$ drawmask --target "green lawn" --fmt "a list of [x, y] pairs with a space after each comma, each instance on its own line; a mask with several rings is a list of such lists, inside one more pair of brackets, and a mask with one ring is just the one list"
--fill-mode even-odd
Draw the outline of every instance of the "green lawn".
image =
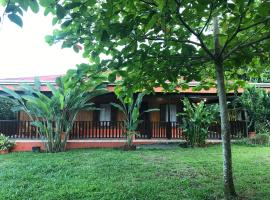
[[[178, 199], [222, 199], [223, 195], [222, 190], [222, 163], [221, 146], [214, 146], [216, 147], [188, 149], [179, 148], [171, 149], [159, 149], [155, 150], [143, 149], [133, 152], [124, 152], [120, 150], [105, 149], [83, 150], [76, 150], [63, 153], [52, 154], [22, 153], [14, 153], [6, 155], [0, 155], [0, 199], [6, 200], [11, 199], [46, 199], [53, 200], [102, 199], [121, 199], [125, 200], [132, 199]], [[270, 147], [253, 147], [233, 146], [233, 154], [235, 182], [238, 194], [246, 199], [265, 199], [270, 197], [270, 175], [269, 171], [270, 167]]]

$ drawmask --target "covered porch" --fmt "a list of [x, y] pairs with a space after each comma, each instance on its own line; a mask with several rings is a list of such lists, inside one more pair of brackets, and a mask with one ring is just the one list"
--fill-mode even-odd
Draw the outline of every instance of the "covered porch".
[[[187, 97], [191, 101], [195, 103], [202, 101], [206, 103], [216, 103], [218, 99], [215, 93], [171, 93], [167, 94], [161, 93], [157, 93], [154, 95], [146, 95], [143, 99], [140, 111], [142, 113], [147, 109], [158, 108], [158, 111], [141, 114], [141, 122], [138, 128], [135, 140], [135, 144], [148, 144], [160, 142], [178, 142], [185, 139], [181, 124], [181, 116], [176, 114], [183, 111], [182, 98]], [[111, 102], [118, 103], [117, 99], [113, 92], [94, 98], [94, 103], [100, 110], [90, 111], [81, 111], [77, 117], [70, 135], [69, 134], [68, 148], [112, 147], [122, 146], [125, 142], [125, 132], [123, 120], [123, 113], [110, 104]], [[18, 148], [24, 150], [29, 150], [31, 145], [42, 143], [43, 137], [39, 135], [36, 127], [32, 125], [28, 117], [25, 113], [19, 113], [17, 120], [0, 120], [0, 132], [17, 141]], [[240, 112], [234, 117], [230, 120], [231, 129], [231, 139], [237, 139], [242, 138], [247, 136], [247, 124]], [[221, 131], [220, 124], [214, 122], [209, 129], [209, 133], [207, 139], [211, 141], [221, 141]], [[229, 100], [235, 97], [229, 95]]]
[[[97, 122], [91, 121], [75, 121], [71, 134], [69, 136], [70, 140], [108, 139], [126, 139], [124, 126], [122, 121], [110, 122], [112, 121], [101, 121]], [[161, 139], [172, 140], [177, 139], [184, 140], [185, 138], [180, 123], [176, 122], [148, 122], [144, 121], [140, 124], [136, 138], [137, 140], [144, 139], [142, 140]], [[42, 139], [42, 136], [38, 134], [37, 128], [35, 126], [31, 125], [31, 121], [4, 120], [0, 120], [0, 132], [9, 137], [13, 139], [22, 139], [29, 140]], [[231, 129], [231, 138], [234, 139], [242, 138], [247, 136], [246, 127], [246, 121], [230, 121]], [[221, 139], [221, 129], [219, 124], [213, 124], [209, 129], [208, 139], [214, 140], [215, 139]]]

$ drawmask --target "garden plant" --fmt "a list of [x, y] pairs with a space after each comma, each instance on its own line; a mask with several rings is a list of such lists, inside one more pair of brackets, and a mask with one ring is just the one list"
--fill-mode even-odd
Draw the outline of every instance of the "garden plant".
[[9, 138], [4, 135], [5, 134], [0, 133], [0, 154], [4, 154], [7, 153], [15, 146], [15, 142], [9, 140]]
[[160, 109], [150, 109], [146, 110], [141, 113], [140, 114], [140, 109], [143, 98], [145, 95], [145, 93], [140, 93], [136, 95], [127, 96], [123, 95], [123, 92], [119, 92], [121, 93], [117, 93], [118, 98], [120, 102], [119, 104], [117, 103], [111, 103], [111, 105], [115, 107], [121, 111], [124, 115], [124, 126], [125, 134], [127, 138], [126, 149], [132, 149], [136, 148], [133, 144], [133, 140], [137, 133], [139, 124], [141, 123], [140, 116], [145, 113], [148, 112], [158, 111]]
[[47, 87], [51, 89], [52, 95], [50, 98], [40, 91], [41, 82], [36, 79], [34, 87], [24, 84], [19, 86], [23, 93], [22, 95], [17, 93], [10, 89], [4, 87], [1, 89], [11, 96], [10, 100], [12, 101], [14, 106], [13, 111], [21, 111], [26, 113], [32, 121], [32, 125], [36, 127], [41, 138], [42, 138], [47, 152], [56, 152], [65, 151], [68, 138], [79, 111], [95, 109], [94, 103], [91, 103], [91, 99], [106, 92], [102, 86], [100, 89], [98, 85], [93, 85], [86, 90], [79, 87], [73, 84], [73, 87], [70, 87], [69, 83], [64, 81], [64, 78], [59, 77], [56, 82], [57, 86], [47, 83]]
[[206, 105], [204, 101], [199, 102], [198, 104], [192, 103], [186, 98], [183, 101], [184, 108], [184, 112], [179, 114], [182, 116], [182, 124], [183, 132], [189, 146], [193, 147], [196, 146], [201, 146], [205, 145], [205, 142], [209, 132], [209, 129], [210, 125], [217, 121], [218, 117], [218, 106], [216, 105]]

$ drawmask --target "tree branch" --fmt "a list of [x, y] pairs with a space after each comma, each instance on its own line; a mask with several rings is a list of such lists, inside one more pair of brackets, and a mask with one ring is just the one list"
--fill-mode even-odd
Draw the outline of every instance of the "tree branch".
[[201, 65], [206, 63], [212, 60], [210, 59], [202, 59], [198, 61], [199, 60], [196, 61], [195, 59], [193, 63], [193, 61], [185, 64], [182, 65], [186, 67], [191, 67], [195, 65], [200, 64]]
[[205, 23], [203, 27], [199, 33], [198, 32], [199, 37], [203, 32], [206, 27], [207, 27], [211, 19], [213, 10], [213, 2], [211, 2], [210, 7], [210, 12], [208, 18]]
[[[11, 0], [8, 0], [7, 4], [3, 12], [2, 17], [2, 22], [4, 19], [4, 17], [6, 13], [7, 9], [11, 2]], [[1, 21], [1, 16], [0, 18], [0, 23]]]
[[190, 61], [197, 60], [197, 61], [200, 60], [210, 60], [210, 58], [205, 56], [195, 56], [197, 55], [192, 56], [188, 56], [174, 55], [165, 55], [159, 54], [157, 55], [150, 55], [146, 57], [151, 58], [157, 58], [155, 59], [161, 58], [166, 60], [177, 59], [190, 59]]
[[270, 33], [267, 34], [267, 35], [259, 39], [243, 44], [238, 45], [236, 46], [224, 56], [224, 59], [228, 58], [231, 54], [240, 49], [246, 47], [253, 46], [251, 45], [256, 44], [268, 39], [270, 39]]
[[[240, 15], [239, 21], [237, 27], [235, 31], [229, 39], [228, 37], [221, 51], [220, 52], [219, 56], [221, 56], [222, 55], [229, 44], [237, 35], [241, 30], [241, 26], [243, 19], [245, 16], [249, 8], [248, 6]], [[249, 0], [248, 4], [246, 5], [249, 6], [251, 2], [251, 1], [252, 0]]]
[[167, 40], [181, 43], [188, 43], [193, 44], [197, 46], [201, 46], [201, 44], [190, 40], [181, 40], [173, 38], [168, 38], [168, 39], [157, 37], [158, 38], [152, 37], [140, 37], [143, 39], [151, 40], [156, 41], [154, 40], [166, 41], [164, 40], [169, 41]]
[[196, 37], [199, 41], [201, 45], [201, 47], [213, 60], [214, 58], [214, 56], [206, 46], [203, 40], [198, 33], [189, 26], [182, 17], [181, 13], [180, 15], [180, 11], [181, 3], [176, 0], [175, 1], [178, 6], [177, 11], [178, 17], [183, 26], [192, 34], [196, 36]]
[[270, 17], [267, 17], [267, 18], [259, 22], [258, 22], [246, 27], [240, 28], [240, 31], [244, 31], [254, 27], [260, 24], [267, 22], [269, 19], [270, 21]]

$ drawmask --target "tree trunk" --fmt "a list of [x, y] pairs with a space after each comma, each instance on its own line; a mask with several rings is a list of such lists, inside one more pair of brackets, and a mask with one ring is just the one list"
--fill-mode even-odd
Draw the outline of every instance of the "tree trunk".
[[214, 33], [215, 55], [215, 61], [216, 75], [218, 92], [220, 112], [221, 122], [222, 143], [223, 149], [223, 165], [224, 187], [224, 194], [226, 199], [230, 199], [233, 197], [237, 196], [235, 190], [233, 179], [232, 162], [231, 148], [230, 133], [230, 126], [229, 122], [226, 92], [224, 77], [223, 57], [220, 54], [219, 32], [218, 21], [217, 17], [216, 16], [214, 19]]

